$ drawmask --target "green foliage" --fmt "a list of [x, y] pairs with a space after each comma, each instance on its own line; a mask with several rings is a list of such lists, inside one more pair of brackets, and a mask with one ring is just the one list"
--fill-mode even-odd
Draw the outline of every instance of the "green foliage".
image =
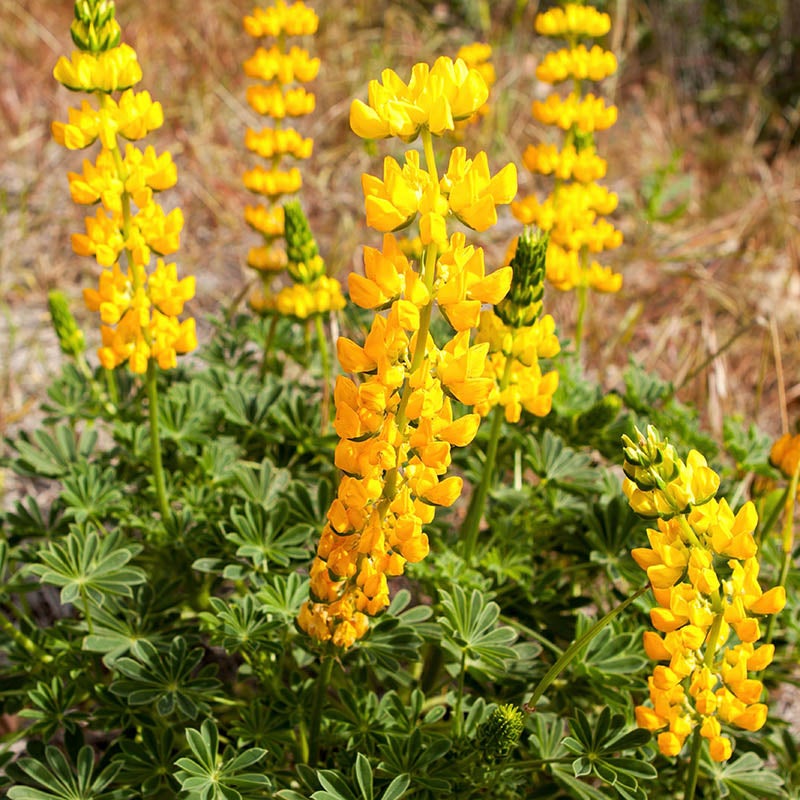
[[183, 757], [176, 761], [177, 770], [175, 777], [189, 800], [250, 800], [264, 797], [264, 793], [271, 788], [270, 781], [262, 772], [252, 768], [265, 757], [266, 751], [261, 748], [251, 747], [235, 755], [228, 749], [219, 756], [219, 735], [216, 725], [210, 720], [206, 720], [199, 731], [191, 728], [186, 730], [186, 740], [193, 757]]
[[[9, 439], [6, 463], [30, 489], [0, 516], [0, 712], [17, 715], [23, 724], [0, 743], [3, 789], [12, 800], [113, 800], [134, 797], [232, 800], [278, 796], [282, 800], [425, 800], [444, 797], [509, 800], [528, 797], [672, 800], [682, 791], [686, 760], [655, 757], [655, 746], [633, 721], [633, 707], [645, 698], [652, 665], [643, 652], [640, 633], [649, 625], [648, 602], [637, 594], [647, 579], [629, 553], [646, 542], [646, 524], [631, 511], [620, 491], [621, 435], [654, 421], [680, 450], [695, 447], [714, 460], [729, 496], [742, 504], [755, 476], [774, 483], [759, 500], [764, 572], [770, 581], [781, 569], [782, 480], [766, 462], [770, 442], [755, 426], [728, 419], [721, 444], [698, 428], [696, 412], [676, 399], [675, 387], [631, 363], [617, 392], [604, 391], [568, 356], [556, 363], [563, 379], [552, 415], [505, 426], [474, 559], [469, 564], [457, 534], [463, 500], [426, 527], [432, 553], [391, 588], [391, 602], [357, 644], [343, 653], [307, 638], [295, 622], [309, 591], [308, 567], [337, 486], [334, 433], [322, 427], [318, 364], [293, 326], [277, 324], [274, 353], [263, 362], [257, 350], [270, 333], [263, 322], [236, 316], [218, 327], [199, 359], [159, 377], [158, 414], [169, 505], [159, 506], [152, 466], [145, 387], [120, 370], [115, 403], [98, 375], [68, 365], [53, 382], [42, 427]], [[702, 761], [699, 785], [704, 797], [796, 797], [800, 783], [794, 739], [772, 711], [763, 734], [736, 733], [736, 756], [727, 766]], [[774, 680], [790, 680], [800, 633], [800, 588], [793, 570], [786, 579], [790, 602], [775, 628]], [[475, 485], [484, 470], [485, 433], [468, 448], [453, 449], [454, 469]], [[292, 362], [306, 365], [302, 382], [294, 381]], [[780, 778], [762, 765], [779, 764]]]

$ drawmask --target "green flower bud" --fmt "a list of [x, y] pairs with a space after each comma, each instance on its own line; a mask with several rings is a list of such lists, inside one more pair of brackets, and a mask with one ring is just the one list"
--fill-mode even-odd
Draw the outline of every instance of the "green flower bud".
[[68, 300], [62, 292], [53, 289], [48, 295], [48, 303], [54, 328], [58, 338], [61, 351], [66, 354], [76, 357], [85, 351], [85, 343], [84, 336], [69, 308]]
[[312, 233], [307, 219], [299, 202], [293, 201], [284, 205], [284, 232], [288, 262], [287, 270], [296, 282], [307, 284], [311, 283], [323, 275], [325, 271], [324, 260], [320, 257], [318, 247]]
[[513, 271], [511, 286], [507, 295], [495, 308], [495, 313], [507, 325], [517, 328], [532, 325], [541, 313], [543, 296], [547, 249], [549, 238], [548, 234], [526, 230], [519, 238], [515, 254], [510, 263]]
[[588, 409], [576, 416], [574, 425], [577, 432], [590, 434], [602, 430], [614, 421], [622, 407], [622, 399], [617, 393], [611, 393], [604, 396]]
[[511, 704], [506, 704], [495, 708], [488, 719], [479, 726], [476, 739], [478, 747], [488, 759], [497, 760], [506, 758], [518, 744], [524, 727], [525, 716], [522, 710]]
[[79, 49], [94, 53], [104, 52], [119, 46], [121, 39], [121, 29], [114, 18], [115, 8], [112, 0], [78, 0], [75, 4], [75, 18], [71, 24], [70, 31], [74, 43]]

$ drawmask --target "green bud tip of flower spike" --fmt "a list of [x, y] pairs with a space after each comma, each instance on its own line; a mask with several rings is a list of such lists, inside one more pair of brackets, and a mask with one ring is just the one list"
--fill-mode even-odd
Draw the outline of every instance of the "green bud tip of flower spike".
[[294, 280], [303, 283], [311, 283], [324, 274], [324, 263], [319, 254], [319, 249], [301, 205], [298, 201], [292, 201], [283, 205], [284, 211], [284, 232], [287, 254], [287, 269]]
[[75, 356], [82, 354], [86, 349], [84, 336], [69, 308], [68, 300], [62, 291], [53, 290], [48, 293], [48, 304], [54, 328], [58, 338], [61, 351], [65, 354]]
[[81, 50], [96, 53], [104, 52], [119, 46], [121, 39], [121, 30], [114, 17], [115, 9], [113, 0], [76, 0], [74, 8], [75, 19], [71, 25], [70, 31], [74, 44]]
[[505, 324], [516, 328], [533, 325], [541, 312], [544, 287], [547, 248], [549, 241], [549, 234], [539, 231], [527, 230], [519, 237], [515, 254], [510, 263], [513, 273], [511, 286], [505, 299], [495, 307], [496, 314]]
[[487, 757], [499, 759], [507, 757], [518, 743], [524, 727], [525, 716], [522, 710], [512, 704], [505, 704], [495, 708], [487, 720], [479, 726], [477, 737], [477, 741], [480, 748]]

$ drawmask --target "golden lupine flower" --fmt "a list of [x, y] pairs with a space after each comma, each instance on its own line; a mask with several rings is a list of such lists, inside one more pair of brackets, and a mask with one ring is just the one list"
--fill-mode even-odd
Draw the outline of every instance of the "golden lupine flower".
[[[365, 248], [364, 275], [349, 275], [350, 298], [360, 307], [377, 310], [363, 344], [342, 336], [336, 349], [343, 371], [358, 375], [358, 381], [342, 375], [336, 380], [334, 429], [340, 438], [334, 461], [343, 474], [310, 570], [310, 597], [298, 617], [299, 626], [319, 641], [347, 648], [367, 632], [366, 616], [380, 613], [389, 603], [388, 577], [402, 574], [406, 563], [415, 563], [426, 557], [431, 545], [423, 527], [433, 520], [436, 506], [451, 506], [461, 493], [462, 480], [448, 474], [452, 447], [468, 445], [477, 432], [479, 416], [471, 412], [454, 419], [452, 397], [467, 405], [486, 401], [494, 382], [483, 375], [489, 344], [470, 344], [470, 333], [477, 321], [481, 303], [501, 301], [509, 282], [508, 268], [486, 276], [481, 249], [467, 245], [464, 234], [447, 234], [447, 220], [456, 215], [472, 216], [473, 206], [482, 204], [472, 221], [483, 231], [494, 213], [494, 206], [512, 199], [517, 184], [508, 168], [491, 178], [485, 156], [470, 161], [462, 150], [453, 156], [448, 176], [439, 178], [432, 155], [432, 134], [452, 129], [453, 118], [473, 113], [485, 97], [485, 84], [462, 63], [439, 59], [432, 69], [423, 64], [415, 66], [408, 86], [389, 70], [383, 71], [383, 83], [370, 83], [370, 104], [353, 102], [350, 126], [363, 137], [397, 135], [407, 140], [421, 133], [427, 164], [422, 168], [418, 151], [407, 152], [403, 166], [389, 156], [384, 162], [383, 179], [366, 174], [362, 179], [368, 225], [385, 233], [382, 249]], [[418, 221], [422, 253], [417, 270], [390, 232]], [[457, 332], [439, 348], [430, 331], [431, 311], [436, 302]]]
[[764, 725], [768, 709], [761, 701], [763, 684], [749, 674], [767, 668], [775, 651], [772, 645], [755, 646], [760, 635], [759, 616], [778, 613], [785, 604], [785, 589], [780, 585], [764, 593], [758, 581], [759, 565], [753, 532], [758, 521], [754, 505], [749, 501], [734, 515], [726, 501], [713, 499], [720, 478], [708, 467], [702, 455], [693, 450], [684, 463], [652, 427], [635, 442], [625, 436], [625, 492], [637, 513], [657, 518], [657, 529], [647, 530], [650, 547], [633, 549], [633, 558], [646, 571], [657, 603], [650, 612], [652, 626], [663, 635], [648, 630], [643, 637], [644, 650], [652, 660], [669, 663], [656, 665], [648, 682], [650, 705], [635, 708], [638, 725], [659, 732], [658, 744], [663, 755], [678, 756], [688, 736], [699, 727], [700, 735], [708, 741], [711, 759], [722, 762], [730, 757], [733, 744], [722, 732], [721, 722], [754, 732]]
[[[82, 173], [69, 172], [70, 192], [76, 204], [101, 204], [94, 216], [85, 218], [85, 233], [72, 234], [72, 246], [77, 254], [94, 256], [102, 269], [97, 288], [83, 291], [88, 308], [100, 313], [102, 344], [97, 354], [103, 366], [111, 369], [126, 362], [134, 373], [145, 373], [152, 359], [164, 370], [175, 366], [177, 353], [187, 353], [197, 346], [194, 319], [179, 321], [185, 302], [194, 296], [195, 278], [178, 279], [176, 266], [158, 259], [150, 273], [151, 254], [166, 255], [177, 251], [184, 217], [178, 208], [166, 214], [154, 199], [155, 194], [176, 184], [177, 172], [170, 153], [157, 154], [151, 145], [142, 150], [129, 142], [122, 153], [117, 137], [138, 141], [163, 123], [162, 107], [145, 92], [138, 93], [129, 88], [142, 78], [134, 49], [119, 43], [119, 28], [113, 17], [113, 3], [98, 4], [90, 0], [77, 6], [72, 38], [84, 49], [73, 53], [71, 59], [60, 58], [53, 75], [68, 88], [98, 94], [99, 108], [84, 99], [78, 109], [70, 108], [67, 123], [53, 122], [52, 129], [55, 140], [69, 149], [84, 149], [99, 139], [101, 148], [94, 162], [84, 159]], [[118, 101], [110, 95], [121, 90]]]
[[542, 35], [565, 38], [577, 36], [581, 37], [600, 38], [610, 31], [611, 21], [608, 14], [599, 12], [590, 6], [568, 3], [562, 8], [554, 8], [537, 16], [535, 23], [536, 32]]
[[307, 6], [300, 0], [289, 5], [283, 0], [277, 0], [272, 6], [265, 8], [255, 8], [251, 15], [246, 16], [244, 20], [244, 27], [248, 34], [255, 38], [265, 37], [296, 36], [313, 35], [317, 31], [319, 19], [315, 11]]
[[245, 135], [245, 147], [268, 162], [267, 166], [248, 169], [243, 176], [243, 183], [248, 190], [265, 198], [265, 203], [245, 208], [245, 221], [262, 236], [262, 245], [250, 248], [246, 263], [261, 275], [260, 286], [250, 294], [250, 307], [258, 313], [280, 313], [302, 319], [341, 308], [344, 301], [337, 281], [328, 278], [317, 284], [291, 276], [296, 283], [275, 293], [271, 287], [272, 278], [290, 263], [280, 243], [285, 233], [283, 209], [278, 205], [284, 198], [299, 191], [303, 182], [298, 166], [283, 166], [285, 159], [306, 160], [312, 155], [313, 141], [293, 128], [284, 126], [287, 119], [301, 117], [314, 112], [316, 96], [301, 85], [316, 79], [320, 68], [320, 60], [298, 45], [286, 46], [285, 38], [314, 34], [318, 26], [318, 15], [301, 1], [289, 4], [281, 0], [266, 8], [257, 8], [243, 20], [246, 33], [255, 38], [269, 37], [275, 41], [267, 47], [259, 46], [242, 66], [246, 75], [261, 82], [247, 87], [246, 96], [248, 104], [259, 114], [271, 119], [271, 124], [257, 132], [248, 128]]
[[455, 129], [455, 121], [472, 116], [488, 99], [488, 86], [478, 70], [469, 68], [463, 60], [440, 57], [431, 68], [425, 62], [413, 66], [411, 78], [406, 85], [392, 69], [383, 70], [381, 81], [370, 81], [368, 105], [357, 99], [353, 101], [350, 111], [350, 123], [354, 133], [363, 138], [381, 138], [396, 136], [407, 142], [413, 141], [424, 128], [436, 136]]
[[566, 291], [577, 288], [583, 293], [589, 288], [602, 292], [617, 292], [622, 286], [622, 277], [589, 256], [620, 246], [622, 235], [602, 217], [613, 212], [617, 203], [617, 196], [595, 183], [606, 175], [606, 162], [596, 155], [594, 133], [611, 127], [617, 120], [617, 109], [593, 93], [584, 91], [584, 83], [601, 81], [617, 70], [615, 55], [595, 44], [590, 47], [577, 40], [605, 35], [610, 27], [610, 17], [589, 6], [568, 4], [536, 16], [536, 31], [543, 35], [566, 38], [570, 46], [548, 54], [536, 69], [539, 80], [553, 84], [569, 81], [573, 89], [564, 96], [554, 93], [532, 103], [532, 115], [541, 122], [565, 131], [564, 144], [561, 149], [549, 144], [528, 147], [522, 160], [531, 172], [554, 176], [556, 183], [551, 195], [542, 201], [532, 195], [511, 206], [514, 214], [525, 225], [535, 225], [550, 233], [551, 252], [548, 256], [547, 278], [559, 290]]
[[135, 51], [129, 45], [122, 44], [104, 52], [97, 53], [75, 50], [70, 58], [60, 57], [53, 72], [54, 79], [72, 91], [112, 93], [129, 89], [141, 80], [142, 74]]
[[786, 478], [791, 480], [797, 470], [800, 463], [800, 434], [791, 435], [793, 434], [786, 433], [779, 437], [773, 445], [770, 452], [769, 460], [775, 467], [781, 471]]

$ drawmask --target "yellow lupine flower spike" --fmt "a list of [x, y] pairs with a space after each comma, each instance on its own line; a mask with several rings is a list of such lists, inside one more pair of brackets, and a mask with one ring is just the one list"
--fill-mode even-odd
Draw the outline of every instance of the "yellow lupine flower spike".
[[524, 225], [535, 225], [551, 234], [546, 277], [559, 291], [579, 290], [579, 302], [576, 347], [580, 341], [586, 292], [590, 288], [599, 292], [616, 292], [622, 287], [622, 277], [591, 256], [621, 245], [622, 236], [604, 217], [616, 208], [616, 196], [604, 190], [595, 182], [606, 175], [606, 162], [596, 154], [594, 132], [609, 129], [617, 121], [617, 108], [584, 87], [587, 82], [600, 82], [617, 70], [616, 56], [595, 43], [589, 46], [577, 40], [603, 37], [610, 29], [610, 17], [589, 6], [568, 3], [562, 8], [555, 8], [537, 16], [535, 26], [538, 34], [567, 39], [568, 46], [547, 54], [537, 68], [537, 78], [545, 83], [560, 84], [568, 80], [571, 91], [563, 95], [553, 92], [543, 101], [533, 101], [531, 115], [540, 122], [560, 129], [565, 134], [561, 148], [548, 143], [528, 147], [522, 160], [531, 172], [553, 176], [556, 182], [550, 196], [542, 200], [532, 194], [512, 206], [513, 213]]
[[[368, 632], [368, 617], [380, 613], [389, 604], [388, 578], [402, 574], [406, 565], [424, 559], [432, 546], [424, 529], [433, 519], [436, 506], [451, 506], [461, 494], [462, 479], [448, 475], [452, 447], [466, 445], [475, 437], [480, 417], [472, 411], [454, 419], [452, 398], [470, 406], [486, 401], [494, 383], [484, 373], [489, 344], [469, 341], [483, 303], [499, 303], [509, 288], [511, 268], [486, 275], [483, 251], [467, 243], [464, 233], [449, 233], [448, 224], [455, 217], [482, 231], [496, 221], [496, 206], [510, 202], [516, 192], [516, 172], [512, 165], [491, 176], [485, 153], [469, 159], [462, 147], [452, 153], [447, 174], [438, 176], [432, 136], [452, 129], [454, 120], [474, 113], [486, 98], [485, 81], [462, 62], [440, 59], [432, 66], [416, 64], [407, 84], [389, 69], [369, 85], [369, 103], [353, 101], [350, 125], [358, 135], [369, 138], [395, 135], [405, 141], [422, 136], [425, 165], [416, 149], [406, 153], [403, 165], [390, 156], [383, 161], [383, 177], [362, 176], [367, 224], [384, 234], [382, 249], [364, 248], [364, 274], [349, 275], [350, 300], [377, 313], [362, 343], [341, 336], [336, 346], [341, 367], [358, 378], [339, 376], [335, 389], [336, 466], [344, 471], [310, 570], [310, 595], [297, 621], [310, 636], [339, 648], [349, 647]], [[407, 257], [391, 231], [417, 224], [423, 252], [419, 265]], [[434, 303], [455, 330], [440, 347], [431, 335], [430, 324]]]
[[692, 450], [685, 463], [653, 427], [648, 428], [646, 437], [637, 431], [637, 441], [623, 436], [626, 478], [623, 489], [636, 513], [656, 519], [657, 528], [648, 530], [649, 547], [633, 549], [632, 555], [641, 568], [646, 570], [657, 603], [649, 614], [655, 631], [644, 632], [643, 646], [649, 658], [659, 662], [648, 682], [650, 706], [640, 705], [634, 710], [639, 726], [658, 733], [658, 747], [665, 756], [678, 756], [688, 736], [695, 730], [708, 742], [711, 759], [726, 761], [732, 755], [732, 740], [723, 734], [722, 722], [755, 732], [766, 721], [767, 707], [761, 701], [763, 683], [749, 675], [768, 667], [775, 649], [771, 644], [756, 646], [760, 633], [759, 616], [775, 614], [783, 608], [786, 598], [782, 585], [763, 592], [758, 580], [759, 565], [753, 532], [758, 521], [754, 505], [747, 501], [735, 515], [724, 499], [714, 499], [720, 480], [701, 454]]
[[[97, 106], [85, 99], [78, 108], [70, 108], [67, 123], [53, 122], [52, 131], [56, 141], [69, 149], [85, 149], [99, 140], [100, 150], [94, 162], [85, 158], [81, 173], [69, 172], [70, 193], [76, 204], [100, 204], [94, 215], [85, 219], [85, 233], [72, 234], [73, 250], [80, 255], [94, 256], [102, 268], [98, 288], [83, 291], [88, 308], [100, 314], [102, 343], [97, 355], [104, 367], [112, 369], [126, 362], [134, 373], [145, 373], [152, 360], [164, 370], [175, 366], [177, 354], [189, 352], [197, 346], [194, 319], [178, 320], [195, 291], [194, 277], [179, 279], [175, 264], [166, 265], [159, 257], [151, 271], [151, 255], [163, 256], [177, 251], [184, 221], [179, 207], [166, 214], [155, 198], [156, 194], [175, 185], [178, 174], [170, 153], [157, 154], [151, 145], [142, 150], [132, 144], [163, 124], [163, 108], [145, 92], [135, 92], [130, 88], [143, 77], [133, 48], [120, 42], [120, 29], [114, 18], [114, 4], [109, 0], [77, 0], [71, 32], [78, 50], [58, 61], [53, 75], [69, 89], [95, 94]], [[119, 137], [129, 140], [123, 152]]]

